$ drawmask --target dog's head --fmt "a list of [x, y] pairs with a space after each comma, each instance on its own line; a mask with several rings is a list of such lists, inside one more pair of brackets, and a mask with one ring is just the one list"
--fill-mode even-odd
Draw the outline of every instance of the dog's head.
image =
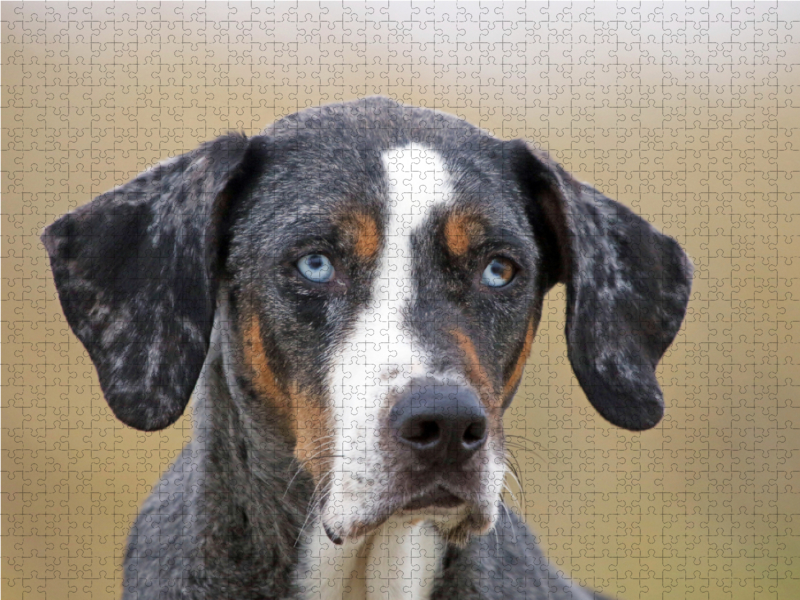
[[538, 323], [545, 293], [558, 281], [567, 284], [567, 343], [570, 362], [591, 403], [611, 423], [634, 431], [653, 427], [663, 415], [663, 398], [653, 371], [680, 327], [690, 294], [691, 266], [677, 243], [589, 185], [577, 183], [550, 159], [520, 141], [501, 141], [457, 118], [377, 97], [298, 113], [278, 122], [258, 136], [227, 135], [161, 164], [56, 221], [43, 234], [66, 318], [96, 365], [102, 389], [114, 413], [127, 424], [146, 431], [167, 427], [182, 414], [204, 363], [220, 301], [229, 320], [231, 380], [284, 427], [297, 455], [318, 483], [321, 520], [333, 541], [358, 538], [392, 515], [435, 520], [454, 542], [492, 528], [506, 469], [502, 417], [517, 389]]

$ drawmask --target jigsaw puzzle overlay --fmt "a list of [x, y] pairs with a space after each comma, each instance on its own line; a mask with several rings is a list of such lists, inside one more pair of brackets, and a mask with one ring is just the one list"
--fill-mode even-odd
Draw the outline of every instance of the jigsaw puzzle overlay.
[[524, 516], [551, 561], [581, 584], [626, 599], [787, 599], [800, 597], [800, 136], [800, 5], [770, 3], [678, 4], [496, 3], [301, 3], [267, 4], [94, 3], [2, 3], [3, 250], [2, 593], [5, 599], [118, 597], [124, 544], [138, 508], [192, 434], [190, 412], [170, 429], [147, 435], [117, 422], [103, 398], [88, 354], [69, 330], [56, 295], [40, 231], [58, 217], [170, 156], [181, 154], [232, 129], [254, 135], [276, 119], [306, 107], [378, 94], [458, 115], [504, 139], [527, 138], [546, 150], [578, 179], [591, 183], [679, 241], [696, 267], [686, 322], [657, 370], [667, 404], [665, 419], [653, 430], [635, 434], [609, 425], [589, 405], [568, 364], [564, 334], [565, 287], [551, 291], [520, 389], [504, 420], [519, 482], [509, 476], [508, 505]]

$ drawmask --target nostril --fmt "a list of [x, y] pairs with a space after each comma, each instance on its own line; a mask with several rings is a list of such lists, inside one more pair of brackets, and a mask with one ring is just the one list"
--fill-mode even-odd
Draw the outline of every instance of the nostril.
[[489, 427], [485, 411], [477, 395], [471, 389], [461, 386], [442, 384], [434, 380], [420, 380], [412, 383], [407, 392], [395, 402], [388, 415], [388, 423], [399, 449], [406, 448], [400, 452], [411, 452], [420, 465], [429, 467], [462, 465], [479, 451], [487, 441]]
[[400, 435], [407, 441], [419, 446], [427, 446], [438, 442], [441, 435], [439, 424], [435, 421], [427, 420], [411, 420], [406, 426], [402, 428]]
[[476, 445], [484, 441], [486, 434], [486, 420], [482, 420], [471, 423], [464, 432], [463, 437], [463, 443], [468, 446]]

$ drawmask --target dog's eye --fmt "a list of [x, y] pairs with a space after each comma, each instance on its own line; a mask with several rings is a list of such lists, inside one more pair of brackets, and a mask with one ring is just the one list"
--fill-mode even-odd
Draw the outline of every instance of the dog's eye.
[[503, 287], [508, 284], [513, 280], [516, 271], [514, 265], [510, 260], [500, 257], [496, 257], [491, 260], [484, 270], [481, 277], [481, 284], [485, 285], [489, 287], [498, 288]]
[[325, 283], [330, 281], [333, 277], [335, 270], [329, 258], [322, 254], [312, 253], [301, 258], [297, 263], [297, 267], [300, 273], [307, 279], [316, 283]]

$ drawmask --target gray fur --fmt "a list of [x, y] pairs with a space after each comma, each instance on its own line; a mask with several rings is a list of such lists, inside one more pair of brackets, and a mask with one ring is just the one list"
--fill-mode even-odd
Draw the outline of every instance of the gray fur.
[[[478, 210], [492, 234], [520, 264], [517, 279], [504, 293], [476, 295], [470, 278], [480, 258], [447, 259], [437, 229], [446, 215], [435, 215], [429, 228], [414, 241], [414, 274], [420, 296], [406, 316], [443, 373], [464, 370], [463, 357], [443, 332], [455, 324], [467, 332], [497, 395], [521, 351], [528, 323], [540, 314], [544, 294], [558, 281], [568, 284], [567, 335], [570, 361], [591, 403], [613, 424], [636, 430], [654, 426], [663, 415], [663, 398], [653, 370], [681, 326], [689, 296], [692, 267], [676, 242], [590, 186], [578, 184], [555, 163], [520, 142], [501, 141], [459, 119], [433, 111], [403, 106], [381, 97], [304, 111], [280, 120], [252, 139], [231, 134], [162, 164], [53, 223], [43, 235], [66, 318], [95, 363], [106, 398], [117, 416], [128, 424], [146, 430], [165, 428], [179, 417], [194, 389], [196, 434], [144, 504], [130, 536], [125, 562], [124, 599], [175, 598], [300, 599], [294, 577], [304, 525], [312, 518], [314, 478], [294, 460], [294, 442], [271, 398], [260, 396], [244, 365], [241, 316], [256, 311], [260, 335], [280, 393], [290, 383], [325, 404], [325, 369], [332, 348], [347, 332], [358, 309], [368, 303], [373, 266], [341, 259], [349, 282], [328, 295], [292, 280], [291, 251], [311, 237], [337, 248], [335, 213], [352, 205], [382, 223], [386, 193], [380, 162], [381, 152], [413, 141], [431, 146], [445, 158], [460, 205]], [[493, 532], [448, 549], [432, 595], [435, 599], [483, 600], [600, 598], [561, 577], [542, 555], [533, 536], [518, 517], [503, 510]]]

